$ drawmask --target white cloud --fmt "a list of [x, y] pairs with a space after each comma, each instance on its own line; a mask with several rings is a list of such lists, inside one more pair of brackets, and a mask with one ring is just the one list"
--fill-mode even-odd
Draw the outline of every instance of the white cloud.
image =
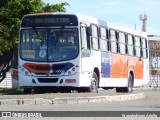
[[155, 6], [153, 7], [158, 6], [160, 5], [160, 1], [158, 0], [159, 1], [155, 0], [148, 0], [147, 2], [148, 6], [152, 7]]
[[138, 0], [139, 3], [143, 6], [156, 7], [160, 5], [160, 1], [158, 0]]
[[102, 3], [105, 5], [111, 6], [115, 6], [119, 4], [119, 0], [106, 0]]

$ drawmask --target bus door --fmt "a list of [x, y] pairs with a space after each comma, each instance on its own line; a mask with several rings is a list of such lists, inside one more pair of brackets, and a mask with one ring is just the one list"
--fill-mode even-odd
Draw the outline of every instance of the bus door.
[[98, 33], [99, 35], [98, 30], [98, 26], [94, 25], [91, 25], [91, 33], [92, 31], [91, 36], [91, 49], [92, 47], [91, 56], [91, 62], [93, 70], [95, 67], [100, 68], [101, 64], [101, 52], [99, 50], [99, 37]]
[[148, 55], [148, 51], [147, 47], [148, 47], [147, 43], [147, 39], [143, 38], [142, 39], [142, 48], [143, 62], [143, 84], [148, 84], [149, 80], [148, 78], [149, 76], [149, 62]]
[[81, 24], [81, 30], [80, 28], [81, 32], [81, 37], [80, 35], [81, 39], [81, 71], [84, 72], [90, 72], [91, 70], [91, 59], [90, 54], [91, 56], [90, 44], [89, 39], [89, 35], [87, 35], [87, 28], [86, 24]]

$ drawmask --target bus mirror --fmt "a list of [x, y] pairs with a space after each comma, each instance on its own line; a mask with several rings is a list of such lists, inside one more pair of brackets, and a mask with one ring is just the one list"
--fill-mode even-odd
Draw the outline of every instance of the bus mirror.
[[14, 31], [13, 33], [14, 27], [14, 25], [12, 25], [10, 29], [10, 40], [13, 40], [14, 36]]
[[90, 36], [92, 35], [92, 32], [90, 27], [87, 27], [87, 35]]

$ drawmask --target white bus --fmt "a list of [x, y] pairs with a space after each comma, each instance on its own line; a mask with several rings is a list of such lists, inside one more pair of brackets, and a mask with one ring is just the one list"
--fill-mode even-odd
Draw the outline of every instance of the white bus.
[[87, 92], [98, 92], [98, 88], [116, 88], [116, 92], [132, 92], [134, 86], [138, 86], [148, 82], [146, 78], [147, 78], [149, 66], [148, 57], [148, 43], [146, 33], [138, 32], [134, 30], [127, 29], [123, 27], [114, 25], [101, 20], [80, 14], [72, 14], [50, 13], [40, 13], [38, 14], [29, 14], [24, 16], [21, 22], [20, 32], [19, 53], [19, 64], [18, 68], [19, 86], [24, 89], [24, 93], [31, 93], [32, 88], [37, 93], [46, 89], [52, 89], [55, 91], [64, 91], [68, 92], [72, 90], [77, 90], [80, 92], [86, 91]]

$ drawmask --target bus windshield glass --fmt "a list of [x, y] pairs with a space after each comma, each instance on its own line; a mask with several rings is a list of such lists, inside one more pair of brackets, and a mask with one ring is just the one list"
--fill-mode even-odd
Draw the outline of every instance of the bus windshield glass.
[[78, 55], [78, 48], [79, 50], [78, 43], [78, 30], [76, 29], [70, 29], [64, 28], [66, 29], [22, 29], [20, 35], [20, 55], [23, 60], [39, 62], [57, 62], [69, 60], [76, 58]]

